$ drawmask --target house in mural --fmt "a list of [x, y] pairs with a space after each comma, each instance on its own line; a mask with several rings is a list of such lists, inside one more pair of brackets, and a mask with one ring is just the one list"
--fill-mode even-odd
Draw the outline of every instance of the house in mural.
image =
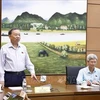
[[35, 29], [36, 31], [36, 29], [44, 26], [44, 24], [42, 23], [31, 23], [31, 29]]

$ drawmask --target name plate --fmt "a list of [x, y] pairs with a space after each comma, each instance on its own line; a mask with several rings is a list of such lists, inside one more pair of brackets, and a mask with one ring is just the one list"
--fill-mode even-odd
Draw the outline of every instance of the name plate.
[[36, 93], [50, 93], [51, 91], [50, 92], [50, 87], [34, 87], [35, 94]]

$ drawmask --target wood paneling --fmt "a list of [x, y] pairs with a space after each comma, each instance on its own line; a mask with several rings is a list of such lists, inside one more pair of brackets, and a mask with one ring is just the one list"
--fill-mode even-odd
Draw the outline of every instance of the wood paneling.
[[87, 28], [87, 50], [100, 50], [100, 28]]
[[87, 19], [87, 27], [100, 27], [100, 5], [92, 5], [88, 4], [88, 8]]
[[81, 97], [81, 100], [99, 100], [100, 96], [100, 95], [83, 95], [79, 96], [80, 95], [76, 96], [75, 96], [74, 100], [80, 100]]
[[86, 39], [87, 43], [87, 56], [89, 53], [93, 53], [97, 55], [98, 56], [98, 60], [97, 67], [100, 68], [100, 0], [88, 0], [88, 4], [87, 5], [88, 9], [87, 16], [87, 41]]
[[100, 4], [100, 0], [86, 0], [89, 2], [87, 3], [96, 4]]
[[43, 98], [38, 97], [34, 98], [29, 98], [32, 100], [73, 100], [73, 97], [71, 96], [52, 96], [48, 97], [41, 97]]

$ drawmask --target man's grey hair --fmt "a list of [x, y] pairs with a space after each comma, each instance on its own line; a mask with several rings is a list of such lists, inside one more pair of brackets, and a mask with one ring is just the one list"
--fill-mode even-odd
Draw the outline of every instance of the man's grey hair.
[[87, 57], [87, 61], [91, 61], [89, 60], [94, 59], [98, 60], [97, 56], [94, 54], [89, 54]]

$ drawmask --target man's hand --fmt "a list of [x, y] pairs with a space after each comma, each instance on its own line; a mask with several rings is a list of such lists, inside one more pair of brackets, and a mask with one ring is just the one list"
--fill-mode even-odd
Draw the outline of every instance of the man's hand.
[[0, 81], [0, 84], [2, 84], [2, 88], [1, 86], [2, 90], [4, 87], [4, 81]]
[[34, 73], [33, 75], [32, 73], [31, 78], [32, 78], [38, 82], [39, 82], [39, 81]]
[[96, 81], [93, 81], [92, 84], [99, 85], [100, 83]]
[[90, 81], [88, 79], [87, 84], [87, 86], [91, 86], [92, 85]]

